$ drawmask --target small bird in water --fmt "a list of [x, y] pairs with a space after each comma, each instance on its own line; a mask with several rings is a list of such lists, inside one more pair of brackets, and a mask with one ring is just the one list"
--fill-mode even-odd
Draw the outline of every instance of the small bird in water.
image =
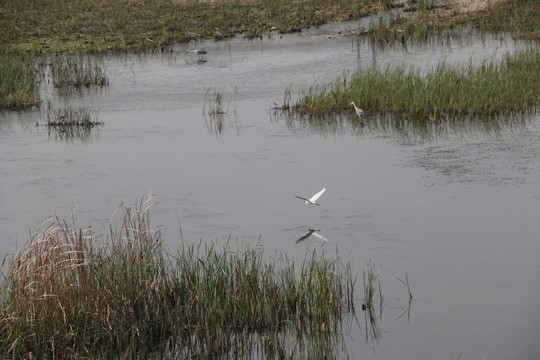
[[295, 197], [301, 199], [305, 201], [305, 204], [315, 205], [320, 206], [320, 204], [316, 203], [316, 200], [320, 198], [321, 195], [325, 192], [326, 188], [323, 188], [323, 189], [314, 195], [310, 198], [309, 199], [295, 195]]
[[199, 60], [203, 60], [203, 55], [207, 54], [207, 52], [203, 49], [194, 49], [192, 50], [187, 50], [187, 52], [192, 53], [199, 55]]
[[[354, 102], [351, 102], [350, 105], [353, 105], [355, 109], [356, 113], [360, 119], [360, 123], [359, 123], [358, 127], [363, 128], [365, 125], [363, 121], [364, 111], [358, 107], [356, 106]], [[358, 128], [355, 130], [358, 131]]]

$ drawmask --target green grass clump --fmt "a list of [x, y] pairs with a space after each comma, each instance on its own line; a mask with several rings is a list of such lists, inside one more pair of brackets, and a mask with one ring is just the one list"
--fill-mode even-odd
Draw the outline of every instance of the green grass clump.
[[61, 55], [53, 57], [50, 63], [51, 72], [53, 84], [61, 94], [68, 94], [74, 90], [80, 90], [84, 88], [97, 88], [109, 86], [109, 80], [103, 62], [100, 57], [81, 54], [76, 55]]
[[0, 110], [23, 110], [39, 105], [39, 89], [38, 82], [35, 77], [34, 60], [31, 55], [25, 55], [4, 50], [0, 50]]
[[532, 111], [540, 102], [540, 49], [528, 49], [512, 55], [506, 55], [501, 62], [486, 61], [480, 65], [454, 66], [443, 63], [426, 73], [418, 70], [401, 67], [388, 67], [384, 70], [374, 69], [362, 69], [350, 76], [345, 75], [340, 79], [321, 85], [315, 85], [306, 90], [292, 108], [293, 112], [302, 116], [315, 117], [329, 116], [337, 112], [352, 111], [351, 100], [366, 111], [391, 114], [407, 118], [430, 119], [469, 117], [492, 117], [496, 115]]
[[146, 357], [151, 355], [219, 358], [236, 357], [248, 358], [257, 353], [280, 354], [284, 342], [274, 340], [285, 336], [292, 344], [286, 353], [292, 352], [298, 339], [312, 343], [304, 349], [320, 348], [328, 358], [337, 350], [314, 342], [335, 341], [342, 315], [353, 310], [354, 278], [349, 264], [342, 264], [338, 257], [310, 254], [298, 268], [287, 256], [279, 255], [267, 261], [260, 246], [243, 245], [234, 250], [229, 244], [222, 248], [202, 243], [180, 248], [175, 256], [167, 255], [163, 248], [160, 233], [151, 230], [149, 220], [149, 203], [141, 203], [135, 211], [122, 206], [123, 222], [119, 229], [112, 229], [106, 240], [97, 241], [93, 232], [57, 219], [41, 233], [34, 235], [26, 246], [12, 261], [0, 290], [0, 352], [3, 358], [41, 358]]

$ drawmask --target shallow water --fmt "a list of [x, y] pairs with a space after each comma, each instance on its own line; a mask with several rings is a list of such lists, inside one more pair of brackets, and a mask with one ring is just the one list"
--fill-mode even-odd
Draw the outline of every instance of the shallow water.
[[[498, 57], [523, 45], [498, 37], [474, 38], [441, 46], [419, 45], [384, 50], [350, 38], [320, 35], [314, 30], [295, 35], [275, 36], [256, 41], [205, 42], [188, 46], [207, 49], [206, 62], [198, 64], [196, 56], [185, 55], [186, 46], [178, 46], [169, 54], [105, 58], [111, 83], [107, 90], [65, 100], [46, 93], [55, 107], [84, 105], [99, 110], [99, 118], [106, 125], [81, 138], [59, 138], [34, 123], [46, 123], [46, 112], [0, 114], [1, 169], [0, 254], [14, 253], [49, 216], [70, 217], [74, 208], [78, 226], [92, 225], [101, 234], [118, 204], [133, 205], [151, 190], [156, 197], [151, 222], [164, 233], [166, 246], [175, 249], [182, 239], [187, 242], [235, 239], [262, 244], [268, 253], [278, 250], [299, 258], [314, 245], [352, 255], [357, 271], [369, 258], [381, 272], [381, 283], [386, 305], [380, 325], [383, 337], [377, 342], [365, 341], [365, 326], [353, 327], [346, 341], [349, 357], [367, 359], [411, 358], [428, 359], [461, 359], [536, 359], [540, 357], [540, 238], [540, 117], [536, 115], [523, 120], [501, 119], [492, 127], [480, 123], [400, 129], [370, 113], [366, 118], [367, 126], [356, 133], [352, 113], [331, 124], [312, 125], [273, 115], [273, 104], [283, 99], [285, 89], [292, 84], [293, 95], [297, 88], [330, 79], [360, 67], [408, 64], [428, 69], [441, 61], [465, 63]], [[223, 107], [227, 113], [220, 119], [208, 114], [212, 90], [223, 94]], [[414, 297], [409, 317], [398, 318], [407, 308], [407, 290], [395, 277], [404, 278], [407, 273]], [[310, 196], [326, 186], [327, 190], [320, 200], [321, 206], [307, 206], [293, 195]], [[329, 242], [323, 243], [314, 238], [294, 244], [310, 228], [316, 228]]]

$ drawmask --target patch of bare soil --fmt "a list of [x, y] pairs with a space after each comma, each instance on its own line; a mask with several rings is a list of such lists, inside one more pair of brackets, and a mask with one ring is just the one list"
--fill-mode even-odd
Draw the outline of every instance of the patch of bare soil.
[[486, 9], [488, 6], [497, 4], [502, 2], [505, 0], [448, 0], [448, 3], [454, 8], [462, 12], [466, 13], [470, 13]]

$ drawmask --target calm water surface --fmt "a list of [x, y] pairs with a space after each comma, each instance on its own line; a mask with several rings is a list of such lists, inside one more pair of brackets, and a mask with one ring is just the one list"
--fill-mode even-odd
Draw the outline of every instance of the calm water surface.
[[[34, 123], [46, 123], [46, 111], [0, 115], [0, 192], [0, 254], [12, 254], [28, 240], [28, 234], [52, 216], [69, 217], [74, 208], [78, 226], [92, 225], [101, 234], [119, 203], [133, 205], [150, 191], [156, 196], [151, 221], [164, 234], [166, 246], [175, 249], [181, 241], [179, 227], [186, 242], [225, 240], [230, 236], [243, 242], [261, 243], [269, 254], [280, 250], [300, 259], [314, 245], [352, 257], [357, 271], [369, 258], [381, 272], [381, 283], [386, 305], [381, 321], [382, 339], [366, 342], [364, 325], [352, 327], [346, 340], [349, 357], [361, 359], [455, 359], [462, 353], [461, 359], [540, 359], [540, 116], [517, 120], [502, 119], [493, 126], [474, 124], [400, 130], [368, 113], [365, 128], [356, 133], [353, 112], [331, 125], [315, 126], [273, 115], [272, 103], [281, 101], [288, 86], [294, 90], [363, 67], [409, 64], [427, 70], [442, 61], [468, 64], [498, 57], [523, 45], [495, 37], [470, 39], [443, 46], [426, 45], [381, 49], [349, 38], [318, 36], [316, 30], [298, 35], [277, 36], [259, 41], [206, 42], [189, 46], [207, 49], [206, 63], [197, 63], [197, 57], [184, 54], [186, 47], [179, 46], [170, 54], [112, 57], [105, 60], [112, 84], [105, 91], [65, 100], [47, 91], [46, 96], [56, 108], [85, 105], [97, 110], [104, 126], [84, 137], [60, 139]], [[219, 119], [208, 114], [212, 90], [222, 93], [224, 114], [220, 131], [216, 131]], [[407, 307], [407, 293], [396, 277], [404, 278], [407, 273], [414, 296], [409, 316], [399, 317]], [[326, 186], [320, 207], [307, 206], [293, 195], [310, 196]], [[310, 228], [317, 228], [329, 242], [308, 241], [294, 244]]]

